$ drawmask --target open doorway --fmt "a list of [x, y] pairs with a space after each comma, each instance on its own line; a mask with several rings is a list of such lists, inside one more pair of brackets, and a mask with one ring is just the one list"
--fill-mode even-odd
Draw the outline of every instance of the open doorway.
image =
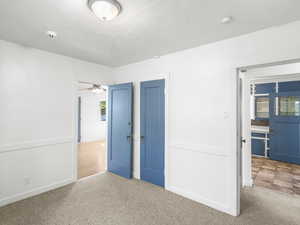
[[107, 162], [106, 158], [107, 154], [107, 144], [106, 138], [107, 134], [107, 87], [103, 85], [80, 81], [78, 85], [78, 140], [77, 153], [78, 157], [77, 168], [78, 179], [100, 174], [106, 171], [107, 167]]
[[243, 139], [242, 158], [242, 178], [243, 186], [251, 186], [264, 188], [275, 191], [293, 195], [300, 195], [300, 63], [282, 63], [243, 69], [239, 71], [239, 75], [242, 80], [242, 135]]

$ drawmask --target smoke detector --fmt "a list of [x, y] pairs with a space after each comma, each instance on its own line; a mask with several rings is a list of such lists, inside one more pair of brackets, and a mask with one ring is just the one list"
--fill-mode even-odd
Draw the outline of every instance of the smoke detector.
[[229, 16], [222, 18], [221, 23], [223, 24], [227, 24], [232, 22], [233, 21], [233, 17]]
[[46, 34], [50, 39], [55, 39], [57, 37], [57, 33], [53, 31], [47, 31]]

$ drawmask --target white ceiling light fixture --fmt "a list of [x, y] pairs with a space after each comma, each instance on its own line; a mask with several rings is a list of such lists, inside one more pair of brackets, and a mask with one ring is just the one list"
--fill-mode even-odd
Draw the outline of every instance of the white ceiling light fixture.
[[120, 3], [115, 0], [88, 0], [87, 4], [90, 9], [100, 20], [104, 21], [108, 21], [113, 19], [119, 15], [121, 11], [121, 7]]

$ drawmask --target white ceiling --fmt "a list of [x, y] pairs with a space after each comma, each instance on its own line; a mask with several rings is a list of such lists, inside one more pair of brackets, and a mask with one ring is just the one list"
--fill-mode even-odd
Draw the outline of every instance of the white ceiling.
[[[294, 0], [159, 0], [118, 0], [122, 4], [123, 10], [119, 17], [111, 21], [101, 22], [90, 12], [86, 5], [86, 0], [0, 0], [0, 39], [16, 42], [29, 46], [81, 59], [109, 66], [120, 66], [173, 52], [232, 37], [251, 32], [268, 27], [283, 24], [300, 19], [300, 0]], [[232, 24], [221, 25], [219, 20], [228, 15], [232, 16], [236, 19]], [[48, 30], [55, 30], [59, 35], [56, 40], [50, 40], [44, 33]]]

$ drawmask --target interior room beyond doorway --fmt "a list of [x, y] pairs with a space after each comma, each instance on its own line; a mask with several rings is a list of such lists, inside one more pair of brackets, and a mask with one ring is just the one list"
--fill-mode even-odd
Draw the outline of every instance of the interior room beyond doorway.
[[299, 138], [300, 130], [300, 63], [294, 63], [244, 71], [243, 82], [245, 88], [243, 91], [243, 136], [245, 140], [243, 156], [243, 166], [244, 186], [249, 186], [253, 185], [290, 194], [300, 195], [300, 142]]
[[78, 169], [78, 179], [105, 172], [106, 170], [106, 132], [107, 126], [106, 109], [107, 101], [106, 92], [106, 88], [100, 85], [87, 82], [79, 82], [78, 107], [78, 144], [77, 148], [78, 152], [78, 163], [77, 161]]

